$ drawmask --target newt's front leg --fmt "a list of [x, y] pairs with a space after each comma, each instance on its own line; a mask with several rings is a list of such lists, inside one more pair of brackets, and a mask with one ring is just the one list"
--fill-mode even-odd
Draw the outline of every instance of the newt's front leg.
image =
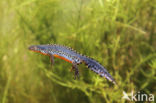
[[50, 57], [51, 67], [54, 63], [54, 56], [52, 55], [50, 55]]
[[79, 78], [79, 74], [78, 65], [75, 63], [73, 63], [72, 68], [75, 72], [74, 79]]

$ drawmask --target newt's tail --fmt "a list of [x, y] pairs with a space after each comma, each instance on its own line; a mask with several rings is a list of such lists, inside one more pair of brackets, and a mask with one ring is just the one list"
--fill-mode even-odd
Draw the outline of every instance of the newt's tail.
[[96, 61], [90, 58], [84, 56], [83, 59], [84, 63], [88, 66], [88, 68], [100, 75], [100, 76], [104, 77], [115, 84], [116, 84], [115, 80], [113, 78], [103, 66]]

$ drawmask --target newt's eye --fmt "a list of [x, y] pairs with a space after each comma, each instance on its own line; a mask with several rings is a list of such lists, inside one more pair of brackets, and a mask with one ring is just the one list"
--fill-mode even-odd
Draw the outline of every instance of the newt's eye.
[[39, 49], [35, 46], [34, 45], [34, 50], [38, 50]]

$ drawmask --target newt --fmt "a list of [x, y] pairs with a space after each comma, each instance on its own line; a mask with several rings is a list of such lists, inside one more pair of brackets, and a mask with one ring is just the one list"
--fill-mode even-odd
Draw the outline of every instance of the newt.
[[116, 84], [115, 80], [113, 78], [103, 66], [95, 60], [91, 58], [81, 54], [72, 49], [68, 47], [55, 44], [49, 44], [47, 45], [33, 45], [28, 48], [30, 50], [36, 52], [38, 52], [44, 55], [48, 55], [50, 58], [52, 64], [54, 64], [54, 57], [56, 57], [64, 60], [72, 64], [72, 68], [75, 72], [75, 78], [80, 76], [79, 75], [78, 65], [83, 63], [90, 69], [101, 76], [104, 77], [113, 83]]

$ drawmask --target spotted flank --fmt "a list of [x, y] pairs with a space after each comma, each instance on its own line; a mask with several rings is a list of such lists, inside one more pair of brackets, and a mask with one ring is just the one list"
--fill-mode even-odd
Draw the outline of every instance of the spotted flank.
[[34, 45], [29, 47], [29, 50], [36, 52], [38, 52], [44, 55], [46, 55], [50, 56], [50, 58], [53, 65], [54, 61], [54, 57], [56, 57], [64, 60], [72, 64], [72, 68], [75, 72], [75, 78], [78, 77], [79, 77], [78, 65], [82, 63], [86, 64], [88, 67], [90, 69], [101, 76], [104, 77], [113, 83], [116, 84], [115, 80], [112, 77], [104, 67], [96, 61], [95, 60], [81, 54], [76, 52], [76, 51], [68, 47], [55, 44], [49, 45], [49, 44], [47, 45]]

